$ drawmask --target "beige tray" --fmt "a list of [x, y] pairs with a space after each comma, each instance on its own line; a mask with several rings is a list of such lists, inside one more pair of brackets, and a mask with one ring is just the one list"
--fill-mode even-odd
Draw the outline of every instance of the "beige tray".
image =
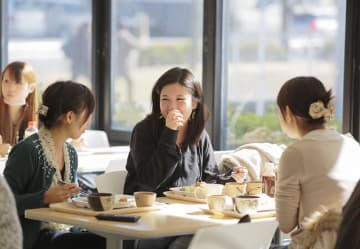
[[[236, 218], [240, 218], [244, 216], [246, 214], [241, 214], [231, 210], [220, 210], [222, 211], [215, 210], [211, 210], [203, 208], [202, 210], [204, 213], [218, 216], [231, 217]], [[249, 215], [251, 219], [269, 218], [274, 217], [275, 217], [275, 210], [269, 210], [265, 211], [258, 211], [257, 213], [251, 214]]]
[[[133, 196], [131, 195], [116, 194], [115, 197], [114, 205], [114, 209], [136, 207], [135, 200]], [[86, 208], [90, 208], [89, 206], [87, 197], [80, 197], [78, 198], [73, 198], [72, 201], [73, 204], [78, 207]], [[121, 198], [126, 198], [126, 201], [120, 201]]]
[[72, 203], [67, 202], [64, 202], [60, 203], [54, 203], [49, 205], [50, 209], [61, 212], [76, 214], [90, 216], [94, 216], [98, 214], [104, 213], [111, 214], [120, 214], [137, 213], [142, 212], [155, 211], [160, 210], [160, 208], [156, 206], [150, 207], [130, 207], [118, 209], [114, 209], [109, 211], [94, 211], [88, 208], [77, 207]]
[[181, 200], [190, 202], [201, 203], [207, 203], [207, 200], [205, 199], [201, 199], [193, 197], [181, 195], [177, 194], [172, 191], [166, 191], [162, 193], [168, 198]]

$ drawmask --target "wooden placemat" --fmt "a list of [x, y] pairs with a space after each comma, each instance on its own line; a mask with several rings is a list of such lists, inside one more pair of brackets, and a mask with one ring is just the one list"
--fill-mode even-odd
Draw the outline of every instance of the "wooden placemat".
[[131, 207], [116, 209], [111, 210], [107, 211], [92, 211], [94, 210], [88, 208], [76, 207], [73, 203], [67, 202], [63, 202], [61, 203], [56, 203], [50, 204], [49, 208], [59, 212], [71, 213], [74, 214], [89, 216], [94, 216], [100, 214], [125, 214], [136, 213], [154, 211], [160, 210], [160, 208], [156, 206], [148, 207]]
[[[204, 213], [218, 216], [230, 217], [237, 218], [241, 218], [246, 214], [241, 214], [231, 210], [222, 210], [220, 211], [216, 210], [202, 209], [202, 210]], [[251, 214], [249, 215], [251, 219], [271, 218], [274, 217], [275, 217], [275, 210], [271, 210], [267, 211], [259, 211], [253, 214]]]

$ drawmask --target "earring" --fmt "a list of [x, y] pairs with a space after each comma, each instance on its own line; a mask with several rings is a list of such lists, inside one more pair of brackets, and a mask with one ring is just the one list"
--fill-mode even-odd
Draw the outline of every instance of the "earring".
[[163, 118], [162, 114], [160, 114], [159, 119], [162, 119]]
[[194, 120], [195, 119], [196, 111], [194, 111], [196, 110], [192, 111], [191, 115], [190, 119], [191, 117], [191, 120]]

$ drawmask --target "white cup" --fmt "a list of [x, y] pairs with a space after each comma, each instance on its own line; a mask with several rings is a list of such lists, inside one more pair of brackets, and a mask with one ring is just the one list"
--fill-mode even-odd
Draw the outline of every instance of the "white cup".
[[201, 199], [206, 199], [208, 196], [213, 195], [221, 195], [224, 187], [224, 185], [220, 184], [211, 184], [203, 183], [199, 186], [195, 187], [194, 192], [195, 197]]
[[239, 196], [233, 197], [234, 206], [234, 210], [239, 213], [244, 214], [249, 214], [256, 213], [259, 207], [260, 202], [260, 198], [259, 196], [251, 195], [241, 195], [243, 196]]
[[149, 207], [153, 206], [156, 198], [156, 193], [154, 192], [139, 191], [134, 193], [135, 201], [137, 207]]
[[226, 199], [225, 195], [212, 195], [208, 196], [208, 205], [210, 210], [219, 210], [219, 211], [224, 209], [225, 207]]

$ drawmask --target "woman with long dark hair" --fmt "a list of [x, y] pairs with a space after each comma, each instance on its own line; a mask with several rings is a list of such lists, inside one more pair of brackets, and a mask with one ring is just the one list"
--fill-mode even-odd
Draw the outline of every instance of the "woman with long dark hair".
[[[153, 191], [160, 195], [171, 187], [188, 186], [200, 181], [211, 183], [217, 181], [218, 170], [209, 136], [205, 129], [205, 124], [209, 116], [204, 100], [200, 83], [195, 80], [193, 75], [188, 69], [176, 67], [165, 72], [156, 82], [152, 91], [152, 111], [147, 117], [136, 125], [132, 134], [129, 155], [126, 168], [128, 172], [125, 185], [125, 193], [132, 194], [136, 191]], [[234, 178], [241, 182], [246, 174], [246, 169], [240, 168], [234, 169]]]

